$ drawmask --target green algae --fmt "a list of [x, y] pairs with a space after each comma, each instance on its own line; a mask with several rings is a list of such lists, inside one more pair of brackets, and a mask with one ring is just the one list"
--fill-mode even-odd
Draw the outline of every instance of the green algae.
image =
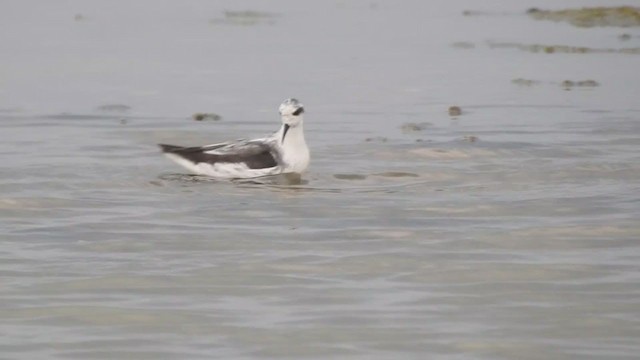
[[640, 8], [629, 6], [621, 6], [619, 7], [599, 7], [575, 9], [553, 10], [543, 10], [535, 8], [530, 9], [526, 12], [529, 16], [537, 20], [545, 20], [559, 22], [567, 22], [577, 27], [595, 27], [599, 26], [614, 27], [633, 27], [640, 26]]
[[592, 53], [610, 53], [633, 54], [640, 54], [640, 48], [637, 47], [633, 48], [597, 48], [583, 47], [564, 45], [527, 44], [506, 42], [487, 42], [488, 46], [493, 49], [497, 49], [501, 48], [508, 49], [518, 49], [524, 51], [536, 53], [544, 53], [548, 54], [561, 53], [583, 54]]

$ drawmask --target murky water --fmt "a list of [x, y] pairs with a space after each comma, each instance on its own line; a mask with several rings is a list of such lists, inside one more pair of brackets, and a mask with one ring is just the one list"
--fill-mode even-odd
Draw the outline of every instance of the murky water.
[[[535, 53], [516, 47], [491, 47], [488, 42], [580, 46], [602, 49], [640, 47], [639, 28], [576, 28], [566, 24], [535, 21], [523, 15], [528, 6], [553, 8], [583, 6], [585, 2], [551, 1], [525, 2], [421, 1], [248, 2], [197, 2], [139, 1], [126, 5], [109, 2], [13, 2], [0, 11], [2, 55], [0, 71], [0, 358], [12, 359], [387, 358], [515, 359], [638, 358], [640, 330], [640, 90], [639, 55], [628, 53]], [[277, 104], [286, 97], [297, 96], [307, 105], [306, 128], [313, 164], [300, 183], [281, 178], [250, 182], [217, 182], [187, 175], [157, 152], [156, 142], [192, 145], [268, 133], [278, 128]], [[219, 113], [220, 121], [193, 121], [192, 113]], [[564, 81], [595, 81], [597, 86], [568, 86]], [[462, 107], [462, 115], [451, 118], [446, 110], [453, 105]]]

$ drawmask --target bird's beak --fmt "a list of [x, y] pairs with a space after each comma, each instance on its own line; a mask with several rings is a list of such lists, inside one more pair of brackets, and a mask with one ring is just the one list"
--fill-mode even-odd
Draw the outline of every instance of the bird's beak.
[[287, 132], [289, 129], [290, 125], [288, 124], [284, 124], [283, 136], [282, 137], [282, 141], [283, 143]]

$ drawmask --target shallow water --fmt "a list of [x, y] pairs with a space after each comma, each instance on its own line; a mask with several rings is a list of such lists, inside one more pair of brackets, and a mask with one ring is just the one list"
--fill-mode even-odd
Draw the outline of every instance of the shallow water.
[[[109, 2], [39, 2], [37, 13], [26, 3], [14, 2], [1, 12], [0, 153], [3, 159], [0, 184], [0, 357], [11, 359], [305, 358], [596, 359], [633, 359], [640, 350], [640, 154], [639, 54], [545, 54], [488, 46], [492, 42], [620, 48], [640, 46], [638, 28], [575, 28], [566, 24], [538, 22], [523, 14], [527, 7], [556, 8], [586, 5], [568, 1], [511, 2], [435, 1], [387, 1], [285, 2], [190, 2], [188, 7], [165, 1], [139, 1], [122, 8]], [[220, 183], [184, 174], [156, 151], [155, 143], [198, 144], [267, 133], [278, 128], [277, 104], [289, 95], [299, 97], [306, 105], [305, 127], [312, 152], [312, 168], [299, 182], [282, 178]], [[221, 114], [221, 121], [193, 121], [193, 113]], [[564, 81], [598, 81], [596, 87], [562, 87]], [[463, 115], [450, 118], [447, 108], [460, 105]], [[525, 87], [511, 81], [515, 79], [535, 80]], [[623, 43], [617, 38], [622, 32], [634, 35]], [[480, 15], [462, 16], [464, 10], [476, 10]]]

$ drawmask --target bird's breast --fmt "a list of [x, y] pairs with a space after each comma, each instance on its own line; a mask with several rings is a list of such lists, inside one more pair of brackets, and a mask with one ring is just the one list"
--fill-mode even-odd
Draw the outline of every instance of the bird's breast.
[[303, 147], [298, 147], [294, 150], [289, 151], [285, 151], [283, 155], [283, 161], [285, 164], [285, 172], [293, 172], [300, 173], [304, 172], [307, 168], [309, 164], [310, 160], [310, 156], [308, 148], [305, 146]]

